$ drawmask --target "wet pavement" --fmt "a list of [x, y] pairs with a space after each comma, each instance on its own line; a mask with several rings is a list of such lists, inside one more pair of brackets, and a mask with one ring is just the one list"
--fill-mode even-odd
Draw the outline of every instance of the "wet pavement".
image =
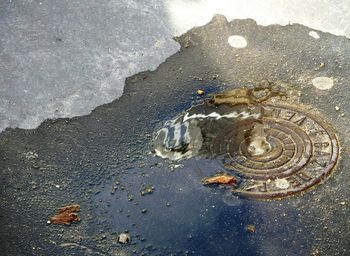
[[[1, 234], [0, 245], [3, 255], [233, 255], [348, 255], [350, 250], [349, 177], [346, 166], [350, 165], [348, 157], [349, 109], [350, 42], [347, 38], [316, 31], [319, 39], [309, 35], [310, 29], [301, 25], [259, 27], [253, 20], [236, 20], [228, 23], [223, 16], [216, 16], [207, 26], [195, 28], [176, 39], [182, 47], [179, 52], [170, 57], [153, 72], [143, 72], [128, 78], [123, 96], [111, 103], [97, 108], [89, 115], [70, 119], [47, 120], [35, 130], [9, 129], [0, 134], [1, 206], [0, 210]], [[264, 79], [271, 81], [284, 81], [300, 92], [300, 107], [308, 106], [334, 128], [340, 144], [340, 156], [334, 173], [321, 184], [303, 194], [279, 200], [264, 201], [237, 197], [227, 188], [203, 186], [201, 180], [221, 168], [220, 161], [196, 157], [176, 163], [151, 155], [153, 139], [164, 124], [203, 99], [208, 94], [230, 89], [251, 86]], [[70, 204], [80, 204], [79, 221], [68, 226], [48, 224], [49, 218], [55, 215], [57, 209]], [[247, 45], [229, 45], [228, 38], [234, 34], [245, 38]], [[132, 238], [129, 244], [118, 244], [118, 234], [128, 232]], [[207, 94], [199, 97], [197, 89], [202, 90]]]

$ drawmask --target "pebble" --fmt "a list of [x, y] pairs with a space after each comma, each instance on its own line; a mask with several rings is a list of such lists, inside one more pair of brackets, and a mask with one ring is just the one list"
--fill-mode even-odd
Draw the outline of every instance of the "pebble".
[[247, 224], [246, 230], [250, 233], [255, 233], [256, 231], [256, 227], [254, 225], [250, 224], [248, 226]]
[[120, 243], [125, 244], [129, 243], [129, 242], [131, 238], [129, 234], [127, 233], [123, 233], [119, 234], [117, 241]]
[[201, 96], [205, 94], [205, 91], [200, 89], [198, 89], [197, 92], [197, 94]]

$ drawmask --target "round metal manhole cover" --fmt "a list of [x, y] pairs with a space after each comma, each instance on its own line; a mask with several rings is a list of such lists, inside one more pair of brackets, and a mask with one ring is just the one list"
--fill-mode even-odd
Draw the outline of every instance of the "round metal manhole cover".
[[252, 155], [249, 151], [248, 146], [252, 137], [245, 135], [252, 127], [251, 120], [244, 120], [228, 124], [220, 130], [211, 145], [211, 154], [222, 155], [225, 168], [230, 170], [241, 178], [240, 184], [234, 191], [235, 193], [257, 198], [279, 198], [303, 191], [319, 183], [330, 174], [336, 165], [339, 149], [337, 138], [332, 128], [319, 117], [289, 105], [264, 105], [261, 121], [264, 125], [264, 129], [270, 147], [268, 151], [260, 155]]
[[322, 117], [305, 108], [290, 104], [281, 100], [269, 100], [279, 95], [270, 93], [278, 91], [269, 84], [261, 89], [236, 89], [224, 94], [215, 95], [213, 100], [209, 100], [190, 109], [173, 120], [167, 122], [163, 128], [158, 132], [155, 141], [155, 151], [158, 156], [175, 160], [196, 156], [209, 157], [218, 161], [223, 169], [224, 175], [215, 176], [210, 180], [206, 179], [206, 183], [233, 185], [233, 193], [238, 195], [255, 198], [266, 199], [280, 198], [304, 191], [321, 182], [332, 173], [337, 162], [339, 151], [338, 140], [332, 127], [324, 121]]

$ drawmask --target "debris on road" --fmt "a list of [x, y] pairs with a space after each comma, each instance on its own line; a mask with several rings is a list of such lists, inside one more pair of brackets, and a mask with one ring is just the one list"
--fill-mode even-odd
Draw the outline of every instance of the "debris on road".
[[256, 231], [256, 227], [254, 225], [250, 224], [246, 226], [246, 228], [247, 232], [251, 233], [255, 233]]
[[205, 94], [205, 91], [200, 89], [198, 89], [197, 92], [197, 94], [201, 96]]
[[48, 224], [60, 224], [69, 225], [73, 222], [78, 222], [80, 221], [80, 217], [74, 212], [79, 212], [80, 210], [80, 205], [76, 204], [72, 205], [69, 205], [58, 209], [58, 214], [50, 218], [50, 219], [48, 222]]
[[155, 187], [151, 185], [149, 185], [145, 187], [140, 191], [142, 197], [143, 196], [148, 194], [152, 194], [154, 191]]
[[230, 174], [226, 173], [219, 173], [214, 176], [210, 177], [207, 177], [202, 180], [202, 182], [204, 185], [215, 184], [223, 184], [236, 185], [237, 183], [237, 178], [234, 176]]
[[117, 241], [120, 243], [125, 244], [129, 243], [129, 242], [131, 239], [130, 235], [127, 233], [123, 233], [119, 234]]

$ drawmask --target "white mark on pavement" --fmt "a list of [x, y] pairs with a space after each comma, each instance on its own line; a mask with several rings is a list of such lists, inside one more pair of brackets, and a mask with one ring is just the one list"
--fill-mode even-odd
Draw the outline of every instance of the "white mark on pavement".
[[334, 82], [332, 78], [326, 77], [317, 77], [312, 80], [312, 84], [318, 89], [323, 90], [328, 90], [332, 88], [334, 84]]
[[309, 34], [310, 36], [316, 39], [319, 39], [320, 37], [317, 32], [313, 31], [310, 31]]
[[243, 48], [247, 46], [247, 42], [245, 38], [241, 36], [237, 35], [233, 35], [228, 38], [228, 42], [230, 45], [231, 46], [235, 48]]

